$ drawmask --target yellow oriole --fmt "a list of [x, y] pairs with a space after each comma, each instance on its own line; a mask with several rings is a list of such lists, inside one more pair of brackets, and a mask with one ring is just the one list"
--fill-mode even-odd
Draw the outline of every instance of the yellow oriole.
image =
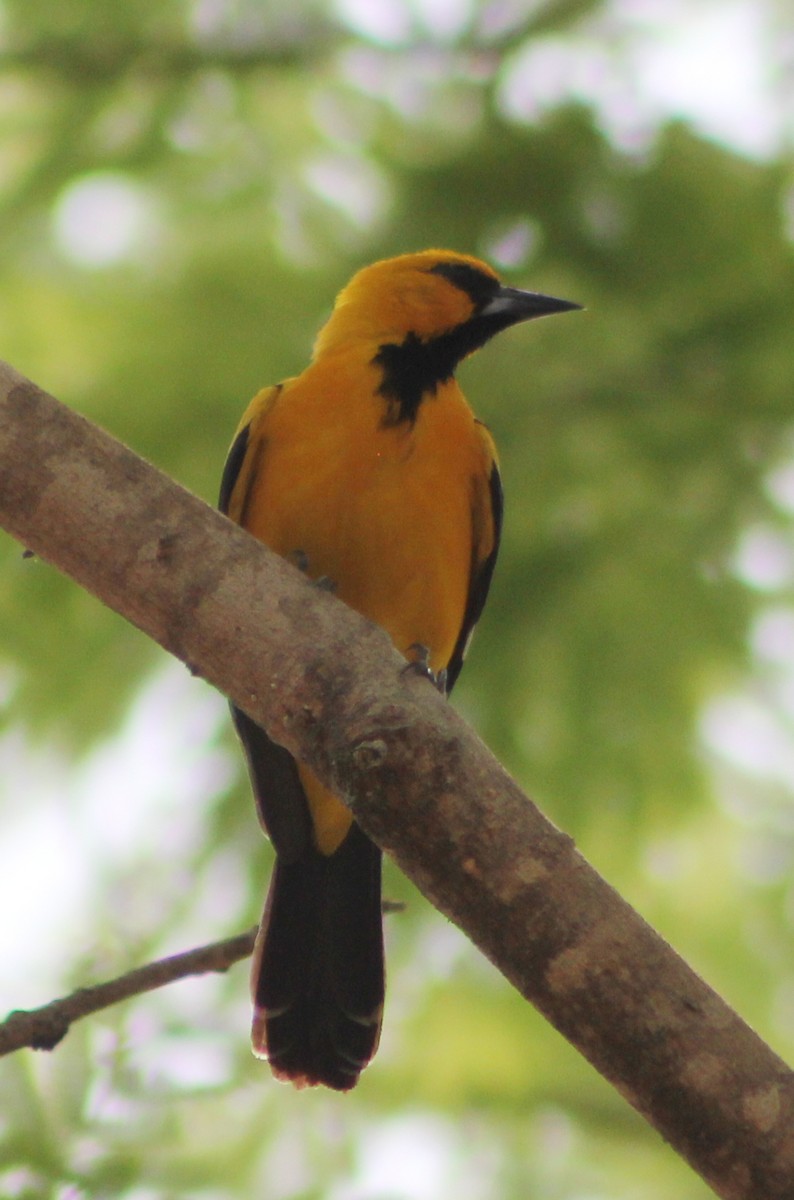
[[[228, 457], [221, 487], [220, 509], [279, 554], [302, 564], [311, 576], [331, 580], [340, 599], [385, 628], [403, 655], [424, 647], [428, 665], [449, 692], [458, 677], [469, 638], [485, 602], [498, 548], [502, 500], [495, 448], [487, 428], [475, 418], [453, 376], [457, 364], [500, 331], [521, 321], [578, 307], [565, 301], [504, 286], [490, 267], [474, 258], [446, 251], [430, 250], [378, 262], [361, 270], [340, 293], [331, 316], [317, 338], [311, 363], [301, 375], [259, 392], [243, 416]], [[321, 1084], [343, 1091], [353, 1087], [378, 1046], [384, 995], [384, 979], [379, 850], [354, 822], [348, 808], [241, 711], [232, 712], [245, 751], [261, 822], [274, 843], [276, 862], [253, 962], [253, 1048], [268, 1059], [275, 1075], [299, 1086]]]

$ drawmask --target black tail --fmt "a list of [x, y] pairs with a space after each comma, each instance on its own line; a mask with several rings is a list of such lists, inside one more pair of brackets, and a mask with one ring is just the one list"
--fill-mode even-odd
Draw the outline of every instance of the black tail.
[[343, 1092], [353, 1087], [378, 1046], [384, 994], [384, 972], [381, 906], [381, 853], [354, 823], [341, 846], [328, 857], [311, 848], [295, 863], [276, 862], [253, 963], [252, 986], [254, 1004], [253, 1045], [255, 1052], [267, 1057], [275, 1075], [299, 1086], [322, 1084]]

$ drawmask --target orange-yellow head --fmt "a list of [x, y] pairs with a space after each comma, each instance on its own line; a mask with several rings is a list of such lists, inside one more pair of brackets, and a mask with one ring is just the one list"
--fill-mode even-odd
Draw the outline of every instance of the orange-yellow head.
[[401, 345], [408, 341], [435, 345], [448, 375], [459, 361], [509, 325], [543, 315], [579, 308], [576, 304], [535, 293], [504, 286], [490, 266], [474, 257], [445, 250], [428, 250], [379, 261], [360, 270], [337, 296], [333, 313], [317, 338], [313, 355], [316, 359], [352, 342], [365, 341], [379, 345]]

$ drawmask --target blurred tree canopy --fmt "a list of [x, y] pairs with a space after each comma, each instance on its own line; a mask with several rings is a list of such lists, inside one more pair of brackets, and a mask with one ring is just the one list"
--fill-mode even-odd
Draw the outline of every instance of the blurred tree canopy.
[[[794, 1050], [793, 704], [794, 284], [792, 160], [784, 138], [751, 154], [668, 115], [649, 121], [629, 61], [661, 32], [605, 0], [375, 0], [371, 3], [235, 0], [4, 0], [0, 12], [0, 320], [3, 358], [213, 502], [227, 445], [245, 403], [258, 387], [300, 370], [336, 291], [362, 262], [435, 244], [485, 256], [512, 281], [582, 302], [586, 312], [505, 335], [462, 369], [461, 382], [500, 445], [507, 502], [504, 542], [494, 588], [455, 700], [511, 770], [603, 872], [784, 1055]], [[407, 913], [389, 918], [390, 991], [383, 1051], [350, 1098], [289, 1093], [248, 1057], [245, 969], [139, 1001], [75, 1031], [47, 1063], [27, 1054], [0, 1066], [0, 1193], [10, 1196], [417, 1198], [479, 1197], [699, 1199], [709, 1191], [394, 872], [388, 892], [410, 901]], [[58, 765], [46, 782], [81, 830], [93, 812], [122, 827], [151, 778], [144, 771], [98, 804], [83, 766], [144, 708], [182, 724], [143, 757], [197, 756], [194, 794], [168, 813], [118, 871], [88, 855], [94, 909], [70, 932], [61, 990], [257, 920], [269, 862], [221, 709], [195, 682], [164, 677], [162, 653], [112, 614], [0, 534], [0, 813], [9, 823], [45, 800], [25, 764], [54, 754]], [[769, 35], [761, 67], [771, 78], [792, 17], [770, 1], [758, 7]], [[696, 23], [715, 9], [702, 0], [670, 14]], [[16, 967], [7, 961], [4, 994], [13, 995]]]

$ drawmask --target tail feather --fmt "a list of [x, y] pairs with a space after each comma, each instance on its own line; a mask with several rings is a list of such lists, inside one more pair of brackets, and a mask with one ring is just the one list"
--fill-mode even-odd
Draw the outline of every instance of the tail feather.
[[354, 824], [341, 846], [329, 857], [311, 847], [295, 862], [276, 861], [253, 964], [252, 983], [254, 1014], [252, 1039], [255, 1052], [268, 1058], [275, 1075], [301, 1086], [320, 1084], [342, 1091], [352, 1088], [377, 1048], [383, 1007], [384, 975], [379, 849]]

